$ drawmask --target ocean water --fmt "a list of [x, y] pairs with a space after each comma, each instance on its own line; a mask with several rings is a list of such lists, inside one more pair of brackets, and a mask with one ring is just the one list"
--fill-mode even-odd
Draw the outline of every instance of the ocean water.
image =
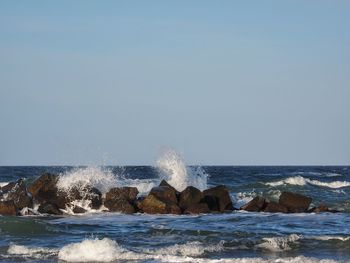
[[104, 213], [97, 211], [91, 211], [83, 215], [68, 214], [63, 216], [32, 216], [14, 217], [0, 216], [0, 262], [235, 262], [350, 262], [350, 167], [256, 167], [215, 166], [193, 167], [185, 167], [180, 160], [167, 161], [158, 160], [157, 167], [144, 166], [130, 167], [0, 167], [0, 185], [23, 177], [29, 183], [45, 171], [61, 174], [60, 187], [64, 189], [76, 184], [92, 184], [104, 192], [113, 186], [122, 186], [129, 185], [138, 187], [141, 194], [145, 194], [163, 178], [167, 180], [180, 190], [189, 185], [194, 185], [202, 189], [221, 184], [228, 186], [235, 206], [239, 207], [257, 195], [262, 195], [272, 200], [277, 200], [281, 192], [286, 190], [301, 193], [313, 198], [312, 206], [323, 203], [341, 212], [337, 213], [305, 214], [283, 214], [253, 213], [238, 211], [222, 214], [212, 214], [191, 216], [159, 215]]

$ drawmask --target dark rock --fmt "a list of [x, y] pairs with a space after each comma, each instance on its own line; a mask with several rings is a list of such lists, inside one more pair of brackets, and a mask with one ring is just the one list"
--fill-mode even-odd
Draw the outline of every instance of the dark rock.
[[204, 191], [203, 192], [204, 196], [214, 196], [216, 199], [218, 206], [220, 212], [223, 212], [227, 210], [233, 211], [233, 205], [230, 196], [229, 191], [227, 187], [223, 185], [220, 185], [213, 188], [208, 189]]
[[184, 210], [191, 206], [196, 205], [194, 204], [199, 204], [200, 202], [203, 198], [203, 193], [198, 189], [192, 186], [188, 186], [187, 188], [180, 193], [179, 200], [179, 204], [180, 208]]
[[257, 212], [261, 211], [265, 208], [266, 204], [266, 199], [262, 197], [258, 196], [246, 204], [241, 207], [240, 210], [243, 210], [251, 212]]
[[219, 207], [217, 198], [215, 196], [207, 195], [205, 196], [204, 196], [202, 200], [199, 202], [203, 203], [207, 204], [207, 205], [210, 210], [210, 211], [215, 212], [219, 212]]
[[278, 203], [274, 202], [269, 202], [271, 203], [268, 203], [266, 207], [265, 207], [263, 211], [265, 212], [276, 213], [287, 213], [288, 211], [288, 209], [284, 206]]
[[181, 214], [181, 210], [176, 204], [172, 203], [167, 203], [158, 199], [156, 196], [149, 194], [148, 196], [144, 198], [144, 200], [140, 202], [139, 207], [143, 212], [150, 214]]
[[293, 213], [306, 212], [308, 212], [307, 211], [312, 200], [312, 199], [303, 195], [290, 192], [283, 192], [280, 197], [279, 200], [279, 204], [283, 205], [283, 206], [287, 207], [288, 211]]
[[38, 201], [40, 203], [49, 203], [54, 205], [61, 209], [65, 209], [68, 202], [69, 202], [67, 194], [62, 192], [59, 192], [57, 188], [58, 175], [47, 173], [45, 173], [42, 175], [29, 186], [28, 190], [32, 195], [34, 200]]
[[136, 212], [134, 205], [138, 192], [137, 188], [135, 187], [121, 187], [119, 188], [114, 188], [110, 189], [106, 196], [104, 204], [109, 210], [110, 211], [120, 212], [125, 213], [132, 213]]
[[73, 209], [73, 212], [76, 214], [86, 213], [88, 211], [83, 208], [79, 206], [75, 206]]
[[178, 194], [180, 193], [172, 186], [166, 181], [164, 180], [163, 179], [159, 185], [160, 186], [166, 186], [171, 188]]
[[211, 211], [206, 203], [198, 203], [189, 206], [184, 210], [184, 214], [201, 214], [208, 213]]
[[96, 188], [87, 186], [87, 187], [81, 189], [76, 187], [74, 187], [69, 191], [67, 193], [61, 192], [59, 190], [58, 194], [61, 195], [66, 194], [66, 200], [67, 202], [71, 202], [75, 200], [87, 200], [91, 201], [89, 206], [93, 209], [99, 209], [102, 204], [102, 193]]
[[160, 186], [158, 187], [153, 187], [150, 192], [149, 195], [153, 195], [154, 196], [161, 201], [162, 201], [168, 204], [177, 204], [178, 201], [176, 196], [176, 192], [173, 188], [166, 186]]
[[27, 188], [22, 178], [16, 182], [12, 182], [6, 185], [1, 189], [3, 197], [7, 196], [6, 197], [5, 199], [14, 201], [15, 206], [20, 210], [24, 208], [25, 207], [32, 207], [33, 205], [32, 199], [31, 195], [27, 192]]
[[43, 214], [48, 214], [59, 215], [63, 214], [62, 211], [60, 211], [57, 205], [48, 203], [44, 203], [39, 206], [38, 211], [39, 212]]
[[329, 209], [326, 205], [322, 204], [317, 207], [314, 207], [309, 210], [308, 212], [313, 213], [311, 212], [315, 213], [330, 212], [334, 212], [332, 213], [339, 212], [334, 210]]
[[18, 209], [17, 209], [13, 200], [8, 200], [10, 201], [0, 201], [0, 215], [12, 215], [14, 216], [18, 214]]

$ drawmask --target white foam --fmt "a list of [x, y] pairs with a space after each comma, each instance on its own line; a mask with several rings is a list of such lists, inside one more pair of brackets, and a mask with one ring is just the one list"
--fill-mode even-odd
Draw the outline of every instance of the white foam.
[[42, 258], [46, 258], [50, 256], [56, 255], [58, 251], [54, 249], [45, 248], [41, 247], [32, 247], [19, 245], [11, 244], [6, 252], [11, 255], [15, 255], [20, 256], [26, 258], [35, 258], [39, 259]]
[[343, 236], [314, 236], [310, 237], [306, 237], [309, 238], [317, 240], [326, 241], [333, 240], [344, 241], [348, 241], [350, 240], [350, 236], [345, 237]]
[[160, 178], [165, 180], [179, 191], [183, 190], [188, 186], [192, 186], [196, 187], [201, 190], [205, 190], [207, 187], [207, 183], [208, 175], [199, 167], [195, 168], [191, 167], [186, 167], [183, 157], [172, 149], [166, 149], [156, 162], [156, 166], [160, 174]]
[[263, 238], [264, 242], [256, 246], [256, 247], [265, 249], [276, 252], [281, 251], [289, 250], [291, 249], [290, 244], [293, 243], [294, 243], [300, 239], [301, 237], [300, 235], [292, 234], [291, 235], [282, 237], [275, 237], [267, 238]]
[[300, 176], [293, 176], [295, 177], [290, 177], [283, 180], [272, 182], [268, 182], [264, 184], [275, 187], [276, 186], [285, 185], [283, 184], [298, 185], [303, 186], [307, 184], [309, 184], [317, 186], [332, 188], [336, 189], [337, 188], [348, 187], [350, 186], [350, 182], [346, 181], [344, 181], [322, 182], [317, 180], [314, 180]]
[[252, 200], [253, 198], [257, 196], [256, 192], [253, 190], [254, 191], [246, 192], [239, 192], [234, 195], [231, 196], [234, 202], [234, 206], [237, 208], [239, 208], [241, 207]]
[[9, 184], [9, 182], [0, 182], [0, 187], [3, 187]]
[[58, 254], [58, 258], [65, 261], [70, 262], [109, 262], [117, 260], [135, 260], [147, 258], [146, 255], [136, 253], [123, 248], [117, 244], [117, 242], [107, 238], [102, 239], [88, 239], [81, 241], [83, 242], [69, 244], [60, 249]]

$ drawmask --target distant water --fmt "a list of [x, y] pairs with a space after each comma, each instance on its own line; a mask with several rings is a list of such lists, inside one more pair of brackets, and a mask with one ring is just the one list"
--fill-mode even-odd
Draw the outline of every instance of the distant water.
[[131, 185], [138, 187], [141, 193], [146, 193], [164, 177], [178, 188], [183, 188], [190, 184], [203, 188], [224, 184], [229, 187], [235, 206], [239, 207], [257, 195], [262, 195], [272, 200], [277, 200], [281, 192], [287, 190], [304, 194], [313, 198], [312, 206], [323, 203], [342, 212], [335, 214], [280, 214], [237, 212], [196, 216], [152, 215], [137, 214], [133, 215], [126, 215], [115, 213], [102, 213], [94, 211], [84, 215], [9, 217], [0, 216], [0, 262], [82, 262], [86, 261], [125, 262], [350, 262], [350, 167], [224, 167], [220, 166], [200, 167], [184, 167], [182, 161], [173, 158], [173, 162], [167, 163], [169, 159], [161, 160], [157, 163], [158, 168], [144, 166], [140, 167], [0, 167], [0, 185], [24, 177], [28, 183], [45, 171], [61, 174], [60, 187], [65, 188], [75, 184], [93, 184], [103, 191], [113, 186]]

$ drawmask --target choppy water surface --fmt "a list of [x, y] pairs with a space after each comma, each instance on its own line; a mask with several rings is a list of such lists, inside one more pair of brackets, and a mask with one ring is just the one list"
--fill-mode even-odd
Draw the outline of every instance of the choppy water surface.
[[329, 213], [317, 214], [280, 214], [237, 212], [194, 216], [184, 216], [164, 215], [160, 216], [139, 214], [127, 215], [112, 213], [90, 213], [83, 215], [8, 217], [0, 216], [0, 262], [7, 262], [76, 262], [90, 260], [94, 261], [135, 262], [324, 262], [350, 262], [350, 167], [192, 167], [182, 171], [173, 163], [173, 175], [166, 177], [166, 168], [161, 163], [157, 169], [152, 167], [0, 167], [0, 182], [4, 183], [26, 177], [28, 183], [45, 171], [61, 173], [63, 187], [83, 178], [103, 188], [118, 185], [136, 185], [141, 193], [146, 193], [164, 177], [180, 187], [190, 184], [194, 184], [201, 188], [224, 184], [229, 187], [233, 200], [237, 207], [247, 202], [256, 195], [261, 195], [277, 201], [281, 191], [288, 190], [304, 194], [313, 198], [313, 205], [324, 203], [342, 212], [334, 214]]

